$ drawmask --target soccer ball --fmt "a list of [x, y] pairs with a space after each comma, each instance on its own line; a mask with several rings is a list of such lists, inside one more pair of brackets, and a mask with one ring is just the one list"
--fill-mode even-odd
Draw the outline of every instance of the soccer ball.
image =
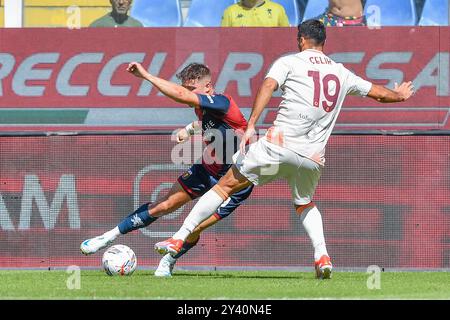
[[131, 275], [135, 270], [137, 266], [137, 259], [135, 254], [132, 249], [125, 245], [113, 245], [104, 252], [102, 260], [102, 264], [105, 271], [109, 276], [122, 275]]

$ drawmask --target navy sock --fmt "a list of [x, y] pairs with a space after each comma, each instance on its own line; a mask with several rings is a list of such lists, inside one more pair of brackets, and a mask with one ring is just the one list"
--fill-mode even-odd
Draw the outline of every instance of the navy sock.
[[183, 255], [197, 244], [199, 240], [199, 237], [196, 242], [190, 243], [186, 241], [184, 242], [182, 247], [179, 253], [174, 256], [172, 256], [176, 259], [180, 258]]
[[136, 211], [135, 211], [122, 220], [118, 225], [119, 230], [121, 234], [125, 234], [137, 229], [147, 226], [157, 220], [157, 217], [152, 217], [148, 211], [148, 207], [150, 203], [147, 203], [139, 207]]

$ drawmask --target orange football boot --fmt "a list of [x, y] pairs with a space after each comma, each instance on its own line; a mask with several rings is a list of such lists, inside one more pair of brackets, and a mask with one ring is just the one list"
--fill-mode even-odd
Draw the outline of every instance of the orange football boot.
[[159, 253], [164, 255], [168, 253], [169, 253], [173, 256], [179, 253], [183, 245], [183, 241], [182, 240], [178, 240], [171, 238], [170, 238], [166, 240], [155, 244], [154, 249]]
[[315, 260], [315, 264], [316, 278], [321, 279], [330, 279], [331, 277], [332, 267], [331, 258], [326, 255], [322, 255], [320, 259], [316, 261]]

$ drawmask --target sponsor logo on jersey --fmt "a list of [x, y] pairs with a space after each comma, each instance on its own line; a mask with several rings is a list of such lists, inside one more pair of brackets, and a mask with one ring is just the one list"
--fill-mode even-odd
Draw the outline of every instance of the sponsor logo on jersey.
[[189, 178], [192, 174], [192, 172], [193, 171], [189, 170], [185, 172], [184, 172], [181, 177], [184, 181], [185, 180]]
[[210, 95], [206, 95], [207, 98], [211, 104], [214, 104], [214, 100], [213, 99]]

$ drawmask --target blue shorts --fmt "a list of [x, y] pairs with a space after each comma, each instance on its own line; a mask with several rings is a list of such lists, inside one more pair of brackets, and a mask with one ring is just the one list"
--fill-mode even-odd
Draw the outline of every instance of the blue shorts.
[[[184, 190], [189, 194], [192, 199], [195, 199], [201, 196], [212, 188], [219, 181], [214, 177], [200, 164], [195, 164], [185, 171], [177, 180]], [[248, 187], [243, 189], [236, 193], [230, 196], [229, 200], [225, 201], [218, 209], [214, 215], [219, 219], [226, 217], [230, 214], [248, 198], [254, 186], [253, 184]]]

